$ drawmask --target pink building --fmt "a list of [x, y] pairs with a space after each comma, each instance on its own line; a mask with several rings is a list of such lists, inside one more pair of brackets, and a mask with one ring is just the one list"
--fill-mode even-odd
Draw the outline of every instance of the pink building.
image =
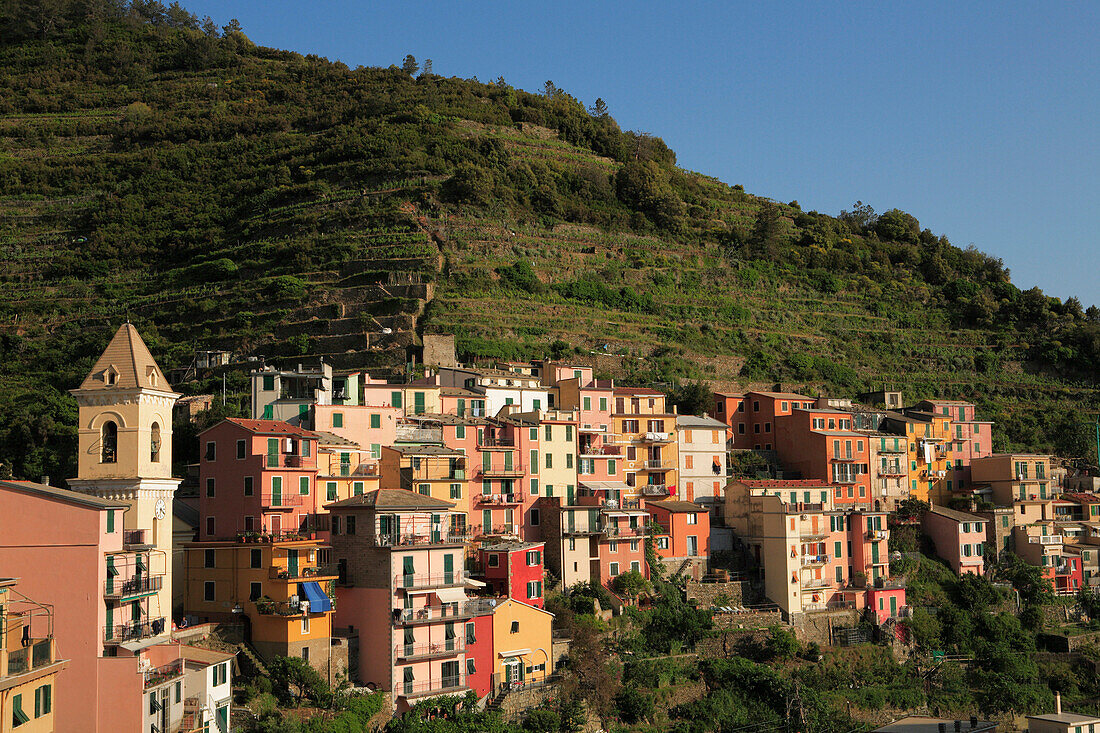
[[240, 533], [282, 534], [312, 531], [310, 517], [321, 512], [322, 499], [316, 493], [318, 434], [283, 422], [230, 418], [200, 433], [199, 503], [201, 540], [234, 539]]
[[[174, 647], [161, 644], [172, 624], [166, 609], [150, 607], [167, 572], [166, 559], [150, 549], [150, 541], [143, 530], [124, 531], [122, 514], [127, 504], [29, 482], [0, 480], [0, 566], [19, 572], [21, 593], [54, 607], [53, 634], [57, 652], [70, 660], [68, 667], [59, 673], [53, 702], [56, 730], [100, 732], [149, 730], [149, 721], [179, 724], [184, 714], [182, 698], [174, 697], [174, 683], [183, 674]], [[168, 700], [151, 718], [147, 696]]]
[[490, 421], [477, 428], [477, 454], [473, 456], [472, 472], [477, 483], [471, 498], [472, 523], [480, 523], [483, 536], [517, 536], [526, 540], [538, 539], [538, 530], [532, 523], [531, 512], [538, 497], [539, 467], [530, 463], [533, 456], [537, 462], [540, 446], [537, 413], [523, 415], [513, 415]]
[[487, 593], [493, 596], [505, 596], [539, 608], [544, 608], [544, 570], [543, 566], [544, 542], [504, 542], [480, 546], [478, 553], [481, 579], [487, 584]]
[[332, 433], [355, 443], [370, 453], [370, 457], [376, 460], [380, 459], [380, 447], [396, 443], [398, 426], [404, 416], [403, 409], [392, 407], [344, 405], [325, 405], [315, 404], [313, 408], [313, 430]]
[[955, 574], [972, 573], [978, 575], [984, 575], [984, 545], [986, 538], [986, 520], [981, 517], [939, 506], [933, 506], [922, 518], [922, 531], [932, 539], [938, 556], [950, 565]]

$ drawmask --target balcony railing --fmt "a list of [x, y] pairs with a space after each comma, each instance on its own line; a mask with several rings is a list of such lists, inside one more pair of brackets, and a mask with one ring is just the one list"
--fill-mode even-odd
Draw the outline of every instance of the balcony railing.
[[618, 457], [622, 455], [621, 447], [616, 445], [608, 445], [592, 446], [581, 446], [580, 452], [581, 456], [588, 457]]
[[460, 544], [470, 540], [476, 536], [471, 527], [443, 530], [436, 530], [424, 533], [378, 534], [373, 537], [375, 546], [384, 547], [391, 547], [442, 544]]
[[663, 484], [643, 484], [640, 488], [640, 493], [645, 496], [665, 496], [669, 495], [669, 490], [667, 485]]
[[264, 509], [282, 509], [291, 510], [302, 505], [303, 499], [307, 498], [300, 494], [297, 487], [293, 487], [293, 490], [284, 489], [281, 493], [275, 493], [269, 490], [262, 491], [260, 495], [261, 504]]
[[419, 661], [441, 657], [451, 656], [465, 652], [466, 646], [464, 636], [457, 636], [453, 638], [437, 642], [412, 644], [399, 644], [395, 646], [395, 657], [406, 662]]
[[133, 530], [123, 530], [123, 545], [128, 548], [131, 547], [152, 547], [153, 543], [148, 538], [148, 530], [139, 529]]
[[823, 528], [805, 528], [800, 530], [800, 539], [805, 540], [812, 540], [826, 537], [829, 533]]
[[336, 564], [328, 564], [324, 565], [301, 567], [292, 572], [289, 568], [275, 567], [269, 568], [269, 578], [273, 579], [292, 580], [297, 580], [321, 577], [337, 577], [339, 573]]
[[567, 524], [562, 527], [562, 535], [591, 535], [600, 534], [602, 530], [598, 528], [593, 528], [586, 526], [578, 526], [571, 524]]
[[515, 441], [513, 437], [508, 437], [496, 436], [492, 437], [487, 435], [483, 439], [478, 441], [479, 447], [490, 447], [513, 448], [515, 447]]
[[1028, 542], [1032, 544], [1051, 545], [1059, 545], [1063, 544], [1063, 539], [1062, 535], [1044, 535], [1040, 536], [1032, 536], [1028, 537]]
[[661, 471], [672, 470], [676, 468], [674, 463], [661, 460], [646, 460], [644, 463], [646, 470], [657, 471]]
[[516, 492], [509, 494], [474, 494], [475, 504], [490, 505], [517, 505], [522, 503], [522, 496]]
[[[254, 601], [258, 615], [265, 615], [292, 616], [300, 616], [304, 614], [303, 608], [308, 609], [310, 605], [309, 600], [304, 598], [293, 604], [289, 601], [277, 601], [266, 598], [262, 598]], [[329, 596], [333, 611], [336, 607], [336, 599], [331, 596]]]
[[443, 433], [442, 428], [423, 428], [406, 425], [396, 425], [396, 440], [399, 442], [422, 443], [443, 443]]
[[811, 579], [801, 580], [801, 585], [803, 592], [814, 591], [829, 587], [832, 583], [832, 581], [823, 578], [819, 579], [815, 578]]
[[121, 598], [159, 591], [163, 586], [163, 575], [143, 575], [126, 579], [112, 578], [105, 581], [104, 592], [105, 598], [114, 599]]
[[888, 539], [888, 534], [887, 530], [877, 529], [866, 531], [866, 539], [873, 541], [879, 541]]
[[304, 456], [292, 454], [279, 453], [281, 454], [267, 454], [265, 458], [265, 466], [269, 468], [294, 468], [311, 467], [315, 466], [315, 459], [311, 456]]
[[444, 694], [458, 693], [468, 689], [464, 675], [455, 676], [425, 681], [402, 682], [399, 691], [399, 695], [405, 697], [415, 697]]
[[496, 536], [501, 535], [518, 535], [518, 525], [514, 523], [510, 524], [506, 524], [494, 525], [485, 527], [482, 533], [484, 535]]
[[504, 477], [521, 476], [525, 473], [523, 464], [519, 463], [511, 465], [489, 466], [478, 466], [477, 471], [479, 475], [487, 477]]
[[491, 612], [496, 606], [494, 599], [475, 599], [462, 602], [433, 606], [427, 606], [411, 609], [394, 609], [392, 613], [394, 625], [412, 625], [469, 618]]
[[146, 689], [160, 685], [182, 675], [184, 671], [184, 664], [183, 659], [178, 659], [170, 663], [156, 668], [147, 670], [143, 673], [144, 685]]
[[48, 638], [32, 641], [29, 645], [12, 649], [7, 654], [7, 675], [12, 676], [31, 671], [50, 664], [54, 661], [53, 656], [52, 639]]
[[448, 586], [463, 585], [468, 576], [465, 570], [454, 571], [432, 574], [399, 574], [394, 576], [394, 587], [404, 589], [415, 589], [419, 590], [448, 587]]
[[323, 473], [320, 475], [325, 475], [343, 477], [377, 477], [381, 474], [378, 462], [363, 462], [354, 466], [349, 463], [341, 463], [337, 464], [335, 469], [329, 468], [330, 473]]
[[643, 442], [654, 443], [670, 443], [673, 439], [672, 434], [665, 432], [646, 432], [640, 436], [640, 437]]
[[602, 526], [601, 533], [609, 537], [641, 537], [646, 535], [648, 531], [647, 527], [641, 526], [637, 527], [621, 526], [613, 524], [607, 524]]
[[820, 555], [812, 555], [809, 554], [801, 556], [801, 563], [803, 566], [820, 565], [828, 564], [828, 555], [818, 554]]
[[163, 617], [127, 624], [118, 624], [104, 627], [104, 642], [111, 644], [115, 644], [140, 640], [156, 636], [165, 631], [165, 619]]

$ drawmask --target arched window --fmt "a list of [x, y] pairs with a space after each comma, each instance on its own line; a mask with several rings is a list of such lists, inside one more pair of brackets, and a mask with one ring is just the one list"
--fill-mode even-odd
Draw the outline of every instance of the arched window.
[[151, 429], [151, 433], [150, 446], [151, 456], [150, 460], [153, 462], [159, 462], [161, 450], [161, 433], [159, 423], [153, 422]]
[[106, 421], [101, 428], [101, 463], [117, 463], [117, 425], [112, 421]]

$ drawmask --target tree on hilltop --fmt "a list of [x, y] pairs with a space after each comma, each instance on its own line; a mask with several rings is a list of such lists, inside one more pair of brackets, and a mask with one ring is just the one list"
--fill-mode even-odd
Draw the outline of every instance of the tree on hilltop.
[[401, 69], [407, 74], [411, 76], [415, 75], [419, 68], [419, 64], [417, 63], [416, 58], [411, 54], [407, 54], [404, 60]]

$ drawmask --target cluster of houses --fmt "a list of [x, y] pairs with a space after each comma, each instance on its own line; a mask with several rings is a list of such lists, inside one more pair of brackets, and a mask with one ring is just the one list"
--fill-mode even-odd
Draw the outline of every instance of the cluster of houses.
[[[397, 711], [433, 696], [473, 691], [484, 700], [549, 679], [568, 645], [556, 637], [544, 600], [549, 587], [602, 586], [616, 607], [630, 602], [616, 580], [627, 573], [651, 578], [655, 571], [702, 581], [709, 573], [711, 552], [721, 550], [755, 570], [767, 597], [791, 623], [819, 611], [850, 607], [881, 623], [908, 615], [904, 584], [890, 577], [889, 532], [900, 504], [915, 498], [932, 508], [905, 521], [920, 522], [938, 554], [958, 572], [982, 573], [988, 553], [1012, 552], [1042, 568], [1060, 593], [1100, 583], [1100, 500], [1089, 483], [1072, 492], [1049, 456], [993, 454], [990, 422], [976, 419], [973, 403], [929, 399], [906, 408], [897, 392], [862, 396], [862, 402], [777, 392], [716, 393], [710, 415], [680, 415], [661, 392], [597, 379], [590, 366], [553, 361], [434, 367], [420, 380], [394, 383], [323, 364], [285, 369], [261, 367], [251, 373], [251, 417], [226, 419], [199, 434], [199, 459], [186, 497], [171, 472], [172, 414], [178, 398], [132, 325], [125, 324], [78, 389], [78, 475], [63, 489], [26, 481], [0, 482], [0, 571], [19, 578], [0, 581], [0, 610], [17, 598], [0, 631], [0, 712], [43, 723], [31, 730], [228, 731], [233, 653], [184, 642], [194, 627], [217, 624], [238, 629], [249, 655], [300, 657], [333, 683], [342, 677], [386, 693]], [[750, 454], [756, 469], [733, 471]]]

